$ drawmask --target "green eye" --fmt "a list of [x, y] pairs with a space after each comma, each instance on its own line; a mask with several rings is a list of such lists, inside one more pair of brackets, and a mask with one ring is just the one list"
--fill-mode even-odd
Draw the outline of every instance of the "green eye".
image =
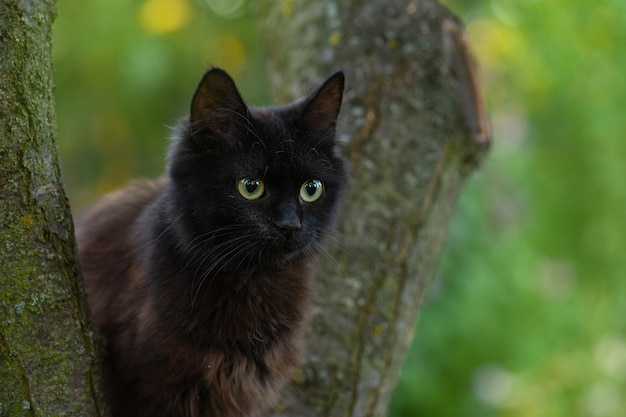
[[255, 200], [259, 198], [263, 195], [265, 191], [265, 187], [263, 181], [258, 179], [252, 178], [244, 178], [239, 180], [237, 185], [239, 193], [247, 200]]
[[323, 192], [323, 185], [321, 181], [317, 180], [309, 180], [304, 183], [301, 187], [300, 192], [300, 198], [305, 202], [310, 203], [315, 201], [319, 199]]

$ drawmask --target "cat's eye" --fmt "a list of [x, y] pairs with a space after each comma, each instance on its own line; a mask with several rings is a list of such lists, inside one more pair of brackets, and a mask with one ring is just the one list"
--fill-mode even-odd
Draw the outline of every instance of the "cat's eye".
[[254, 178], [244, 178], [238, 181], [238, 191], [245, 199], [250, 200], [255, 200], [263, 196], [265, 190], [265, 186], [262, 180]]
[[300, 192], [300, 198], [305, 202], [310, 203], [315, 201], [319, 199], [323, 192], [323, 185], [321, 181], [317, 180], [309, 180], [304, 183], [301, 187]]

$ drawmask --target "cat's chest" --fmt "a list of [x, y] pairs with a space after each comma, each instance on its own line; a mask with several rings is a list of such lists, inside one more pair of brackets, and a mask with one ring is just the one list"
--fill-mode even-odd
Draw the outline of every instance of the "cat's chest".
[[[302, 357], [304, 342], [304, 315], [300, 312], [296, 314], [284, 314], [269, 307], [273, 304], [265, 293], [250, 292], [244, 296], [245, 288], [240, 288], [237, 292], [223, 298], [211, 308], [197, 310], [202, 313], [193, 320], [194, 324], [184, 332], [185, 342], [169, 344], [174, 350], [169, 357], [173, 359], [169, 364], [172, 370], [171, 375], [177, 375], [185, 379], [173, 383], [172, 386], [186, 386], [190, 389], [178, 392], [179, 402], [195, 412], [188, 415], [231, 415], [225, 410], [241, 410], [243, 415], [249, 415], [242, 410], [262, 410], [275, 401], [280, 387], [291, 378]], [[219, 397], [215, 397], [216, 392], [220, 393]]]
[[183, 404], [189, 412], [185, 415], [206, 416], [257, 415], [258, 411], [262, 410], [274, 402], [278, 394], [278, 390], [292, 374], [295, 363], [267, 363], [272, 362], [270, 358], [253, 358], [249, 356], [218, 351], [205, 355], [202, 360], [196, 363], [187, 381], [183, 382], [183, 386], [192, 387], [188, 390], [179, 392], [179, 399], [176, 403]]
[[256, 344], [267, 344], [279, 338], [284, 331], [298, 326], [304, 318], [308, 310], [310, 299], [309, 276], [291, 273], [287, 277], [284, 272], [269, 271], [253, 271], [234, 274], [226, 276], [220, 281], [208, 286], [202, 300], [202, 305], [198, 305], [194, 319], [203, 327], [215, 329], [217, 338]]
[[165, 288], [154, 296], [151, 303], [152, 317], [159, 316], [156, 325], [158, 334], [168, 334], [186, 344], [221, 349], [231, 346], [242, 350], [263, 349], [290, 336], [292, 330], [302, 326], [308, 314], [311, 298], [311, 276], [305, 268], [276, 271], [248, 271], [223, 273], [207, 282], [196, 284], [188, 277], [183, 277], [178, 282], [189, 282], [189, 285], [181, 286], [175, 291]]

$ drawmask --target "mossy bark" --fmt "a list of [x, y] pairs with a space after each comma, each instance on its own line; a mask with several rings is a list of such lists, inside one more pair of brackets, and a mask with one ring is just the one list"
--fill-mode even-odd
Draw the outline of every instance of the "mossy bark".
[[100, 389], [99, 357], [90, 321], [76, 256], [72, 219], [62, 184], [57, 153], [51, 56], [51, 26], [55, 16], [55, 1], [0, 0], [0, 310], [0, 416], [101, 416], [103, 411]]
[[475, 169], [486, 152], [490, 139], [472, 59], [462, 38], [462, 28], [454, 17], [435, 1], [380, 0], [376, 1], [302, 0], [285, 0], [279, 3], [266, 1], [260, 5], [260, 16], [267, 45], [269, 74], [279, 102], [303, 95], [302, 87], [314, 85], [334, 70], [342, 68], [346, 71], [347, 89], [339, 128], [345, 154], [351, 163], [352, 178], [336, 238], [340, 243], [331, 248], [316, 278], [316, 303], [308, 343], [307, 359], [295, 382], [277, 410], [275, 415], [322, 416], [380, 416], [385, 415], [428, 283], [436, 267], [444, 242], [447, 226], [464, 180]]

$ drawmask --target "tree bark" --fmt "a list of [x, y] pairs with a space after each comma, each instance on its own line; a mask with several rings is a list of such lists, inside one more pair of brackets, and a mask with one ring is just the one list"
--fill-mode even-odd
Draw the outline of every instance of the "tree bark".
[[0, 304], [0, 416], [101, 416], [103, 408], [100, 386], [99, 354], [88, 314], [85, 295], [76, 257], [72, 219], [62, 184], [57, 153], [51, 56], [51, 27], [55, 14], [55, 1], [1, 0], [0, 6]]
[[303, 95], [302, 86], [311, 86], [335, 69], [344, 68], [346, 75], [347, 89], [339, 128], [346, 156], [351, 162], [352, 179], [336, 238], [340, 243], [330, 250], [316, 278], [316, 303], [308, 343], [308, 355], [299, 375], [276, 411], [275, 415], [321, 416], [380, 416], [385, 415], [413, 331], [424, 294], [441, 252], [449, 219], [465, 178], [478, 166], [489, 145], [490, 135], [472, 59], [463, 40], [460, 24], [447, 10], [432, 0], [321, 1], [317, 0], [285, 0], [279, 8], [275, 2], [263, 1], [259, 8], [268, 56], [268, 74], [279, 102]]

